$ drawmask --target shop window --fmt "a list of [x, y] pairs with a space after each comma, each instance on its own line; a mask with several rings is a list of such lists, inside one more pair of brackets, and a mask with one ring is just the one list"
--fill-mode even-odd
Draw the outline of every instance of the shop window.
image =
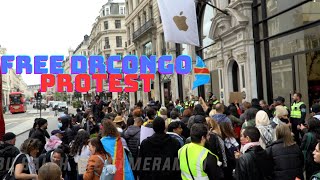
[[294, 81], [292, 74], [292, 60], [290, 59], [286, 59], [288, 60], [275, 61], [271, 63], [272, 80], [273, 96], [274, 97], [280, 96], [284, 97], [286, 101], [286, 104], [289, 108], [290, 97], [291, 99], [290, 94], [293, 93], [293, 79]]
[[278, 38], [279, 39], [270, 40], [270, 48], [271, 46], [270, 57], [275, 57], [298, 52], [312, 49], [319, 48], [320, 46], [320, 33], [319, 35], [320, 30], [320, 26], [315, 26], [317, 27], [310, 28], [302, 31]]

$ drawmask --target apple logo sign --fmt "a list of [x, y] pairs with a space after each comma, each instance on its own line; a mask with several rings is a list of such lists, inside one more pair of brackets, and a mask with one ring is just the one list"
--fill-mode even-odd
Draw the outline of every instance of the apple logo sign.
[[173, 19], [174, 22], [180, 31], [186, 31], [188, 30], [188, 26], [186, 22], [186, 19], [188, 19], [184, 16], [182, 16], [183, 12], [182, 10], [180, 13], [180, 16], [174, 16]]

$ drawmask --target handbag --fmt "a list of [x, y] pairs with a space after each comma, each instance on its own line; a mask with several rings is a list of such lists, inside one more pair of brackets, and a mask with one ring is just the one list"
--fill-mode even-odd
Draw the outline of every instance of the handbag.
[[15, 180], [14, 171], [15, 168], [14, 167], [15, 163], [19, 156], [23, 154], [24, 153], [21, 153], [17, 155], [14, 160], [9, 170], [6, 175], [3, 176], [2, 180]]
[[107, 154], [106, 159], [107, 160], [102, 160], [104, 159], [100, 156], [98, 156], [100, 160], [104, 163], [104, 165], [101, 175], [100, 175], [96, 172], [93, 173], [98, 176], [99, 178], [100, 176], [100, 180], [114, 180], [114, 177], [117, 169], [116, 169], [115, 165], [112, 164], [112, 158], [108, 159], [109, 156]]

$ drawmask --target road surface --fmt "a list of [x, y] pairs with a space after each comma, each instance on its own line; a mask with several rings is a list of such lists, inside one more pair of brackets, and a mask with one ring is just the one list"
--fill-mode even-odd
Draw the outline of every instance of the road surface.
[[[5, 122], [6, 132], [12, 132], [16, 134], [17, 135], [16, 142], [16, 147], [20, 148], [21, 144], [27, 139], [29, 134], [29, 130], [33, 127], [34, 119], [40, 117], [40, 115], [39, 110], [33, 109], [31, 105], [29, 105], [26, 113], [12, 114], [7, 112], [4, 116]], [[57, 116], [54, 116], [54, 112], [49, 107], [46, 111], [42, 111], [41, 116], [43, 118], [47, 119], [48, 121], [48, 128], [47, 130], [50, 134], [52, 130], [58, 129], [57, 128]], [[73, 108], [69, 107], [69, 112], [75, 113], [74, 112]], [[61, 111], [60, 114], [62, 113]]]

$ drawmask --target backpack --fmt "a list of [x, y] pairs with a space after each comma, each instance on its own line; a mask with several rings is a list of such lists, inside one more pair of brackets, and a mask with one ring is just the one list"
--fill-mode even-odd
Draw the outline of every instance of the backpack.
[[115, 165], [112, 164], [112, 160], [110, 156], [106, 155], [106, 160], [102, 160], [104, 159], [100, 156], [98, 156], [100, 160], [104, 163], [103, 169], [101, 175], [97, 174], [97, 172], [94, 172], [94, 174], [98, 176], [99, 178], [100, 176], [100, 180], [114, 180], [114, 176], [116, 172], [116, 168]]
[[320, 172], [316, 174], [314, 174], [311, 178], [311, 180], [320, 180]]

